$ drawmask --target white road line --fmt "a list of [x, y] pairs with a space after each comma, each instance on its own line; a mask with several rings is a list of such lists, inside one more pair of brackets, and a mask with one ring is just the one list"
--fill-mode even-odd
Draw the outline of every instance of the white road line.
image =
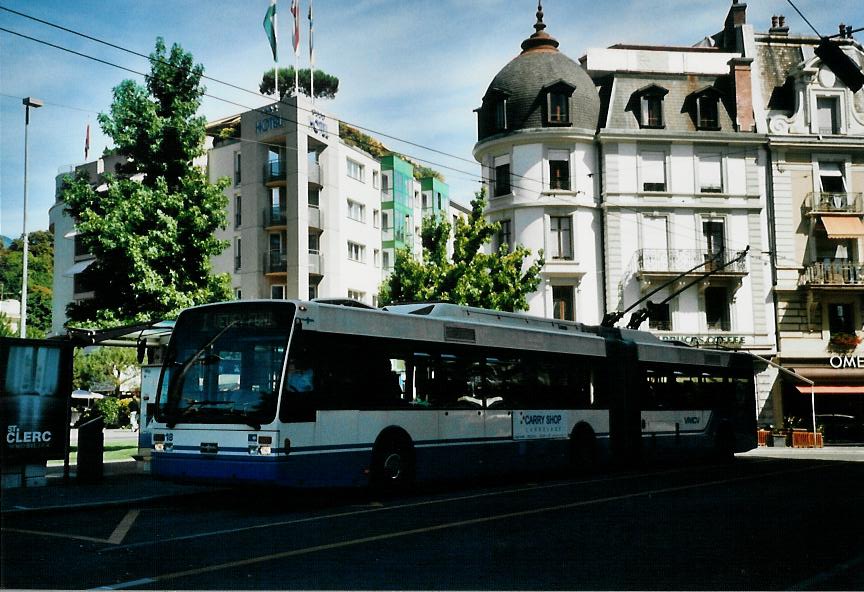
[[[565, 510], [623, 500], [677, 492], [757, 479], [772, 476], [825, 469], [832, 465], [819, 465], [819, 466], [784, 470], [754, 475], [651, 490], [563, 504], [470, 519], [407, 530], [313, 546], [207, 566], [153, 576], [148, 583], [158, 583], [170, 580], [282, 559], [381, 541], [469, 526], [545, 513]], [[110, 589], [131, 587], [135, 582], [126, 582], [113, 585]]]
[[[388, 506], [384, 506], [377, 502], [373, 502], [373, 507], [343, 512], [241, 527], [204, 532], [130, 544], [101, 549], [99, 554], [115, 551], [166, 543], [184, 541], [249, 531], [342, 518], [347, 518], [371, 513], [406, 509], [503, 495], [601, 483], [635, 479], [647, 476], [660, 476], [690, 471], [694, 467], [685, 467], [656, 472], [645, 472], [619, 476], [604, 477], [583, 481], [535, 485], [482, 493]], [[719, 465], [710, 465], [702, 468], [714, 469]], [[769, 460], [760, 460], [755, 462], [773, 462]]]
[[106, 541], [112, 544], [116, 545], [120, 544], [128, 533], [141, 511], [136, 509], [134, 510], [130, 510], [123, 518]]
[[793, 590], [823, 589], [825, 583], [833, 578], [858, 566], [864, 562], [864, 554], [861, 554], [845, 562], [840, 563], [828, 570], [815, 575], [792, 586], [788, 589]]

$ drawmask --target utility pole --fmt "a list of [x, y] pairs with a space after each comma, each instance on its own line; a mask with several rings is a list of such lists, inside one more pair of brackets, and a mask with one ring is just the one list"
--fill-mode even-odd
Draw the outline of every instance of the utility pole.
[[43, 101], [30, 97], [25, 97], [22, 102], [25, 106], [25, 130], [24, 153], [24, 181], [23, 204], [23, 251], [21, 305], [20, 338], [26, 338], [27, 307], [28, 277], [28, 259], [29, 245], [27, 223], [28, 201], [28, 137], [30, 113], [30, 108], [39, 108], [43, 106]]

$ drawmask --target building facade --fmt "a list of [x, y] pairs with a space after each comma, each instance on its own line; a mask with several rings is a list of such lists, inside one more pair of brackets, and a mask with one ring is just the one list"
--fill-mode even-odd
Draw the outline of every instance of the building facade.
[[[819, 38], [791, 36], [779, 18], [765, 35], [746, 23], [746, 4], [733, 0], [722, 29], [693, 47], [617, 45], [588, 51], [578, 64], [563, 54], [547, 31], [540, 7], [532, 35], [522, 42], [522, 51], [493, 78], [478, 110], [478, 140], [474, 150], [491, 197], [486, 216], [503, 224], [498, 243], [520, 243], [546, 254], [542, 284], [529, 300], [532, 313], [596, 324], [607, 314], [620, 313], [620, 323], [655, 332], [661, 338], [708, 346], [742, 348], [812, 376], [825, 394], [823, 412], [863, 411], [861, 395], [839, 398], [864, 387], [864, 370], [855, 351], [863, 323], [862, 211], [864, 93], [850, 91], [815, 53]], [[768, 366], [759, 373], [757, 415], [762, 423], [781, 424], [784, 417], [810, 408], [797, 388]], [[864, 63], [861, 46], [849, 38], [839, 44], [858, 66]]]
[[[782, 16], [774, 19], [767, 33], [756, 33], [749, 27], [743, 27], [743, 55], [753, 58], [753, 94], [758, 123], [767, 137], [768, 166], [766, 172], [771, 199], [769, 217], [776, 271], [775, 297], [780, 357], [781, 364], [814, 381], [816, 414], [849, 414], [864, 418], [864, 365], [860, 364], [862, 349], [859, 345], [864, 318], [864, 222], [864, 90], [853, 91], [817, 54], [821, 39], [792, 33]], [[773, 417], [810, 426], [811, 387], [788, 377], [777, 376], [772, 389]], [[850, 35], [835, 42], [859, 70], [864, 63], [864, 50]]]
[[[228, 177], [226, 227], [216, 235], [229, 246], [213, 260], [213, 271], [230, 275], [235, 299], [340, 298], [376, 305], [379, 286], [393, 270], [396, 249], [407, 247], [420, 256], [419, 228], [424, 216], [465, 216], [469, 210], [450, 199], [448, 186], [434, 171], [416, 168], [409, 160], [392, 153], [379, 159], [339, 138], [339, 122], [303, 96], [208, 123], [208, 151], [199, 165], [206, 168], [211, 182]], [[94, 259], [77, 241], [74, 222], [65, 212], [65, 205], [60, 199], [60, 185], [67, 174], [84, 170], [97, 190], [106, 172], [113, 172], [124, 157], [112, 156], [76, 167], [58, 177], [57, 201], [49, 213], [55, 241], [54, 301], [52, 330], [56, 335], [65, 331], [67, 303], [95, 296], [81, 274]]]

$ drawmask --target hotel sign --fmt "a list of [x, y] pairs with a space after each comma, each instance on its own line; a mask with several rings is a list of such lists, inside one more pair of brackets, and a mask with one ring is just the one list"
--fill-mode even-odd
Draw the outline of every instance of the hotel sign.
[[285, 127], [285, 119], [279, 116], [268, 116], [259, 120], [256, 124], [256, 134], [260, 134], [272, 131], [273, 130]]

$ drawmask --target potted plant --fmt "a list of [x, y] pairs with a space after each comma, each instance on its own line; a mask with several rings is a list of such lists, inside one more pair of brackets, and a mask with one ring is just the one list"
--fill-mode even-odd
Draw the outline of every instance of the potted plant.
[[829, 339], [828, 349], [837, 352], [848, 352], [853, 350], [861, 343], [862, 338], [853, 333], [841, 333], [832, 333]]

